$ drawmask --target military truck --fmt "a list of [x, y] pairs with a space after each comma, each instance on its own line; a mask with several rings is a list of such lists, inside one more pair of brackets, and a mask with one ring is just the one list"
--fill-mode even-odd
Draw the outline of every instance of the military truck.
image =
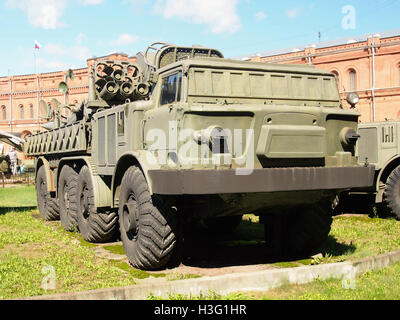
[[351, 210], [355, 207], [360, 207], [369, 210], [374, 206], [377, 210], [378, 214], [384, 216], [388, 213], [400, 221], [400, 142], [399, 138], [400, 130], [400, 123], [395, 121], [363, 123], [359, 124], [359, 130], [360, 138], [356, 150], [360, 165], [365, 164], [371, 164], [375, 166], [374, 184], [368, 188], [356, 188], [342, 194], [340, 198], [342, 203], [339, 211]]
[[[24, 146], [26, 155], [35, 158], [37, 199], [41, 216], [46, 220], [60, 219], [65, 230], [79, 229], [86, 241], [105, 242], [119, 235], [129, 260], [134, 267], [149, 270], [166, 268], [177, 265], [182, 257], [182, 243], [194, 224], [202, 224], [211, 229], [224, 230], [237, 224], [244, 213], [255, 213], [265, 225], [266, 243], [270, 253], [286, 257], [310, 254], [323, 243], [329, 234], [332, 221], [332, 201], [339, 192], [350, 188], [372, 186], [375, 168], [358, 164], [355, 151], [359, 113], [342, 109], [336, 76], [309, 66], [269, 64], [226, 59], [219, 50], [199, 46], [185, 47], [162, 43], [154, 43], [135, 56], [136, 62], [97, 60], [90, 69], [88, 98], [79, 105], [64, 105], [53, 99], [51, 109], [43, 101], [41, 109], [49, 121], [45, 131], [28, 137]], [[60, 89], [64, 94], [68, 91], [67, 81], [60, 83]], [[65, 109], [69, 110], [71, 116], [65, 116]]]
[[7, 177], [9, 177], [11, 174], [11, 163], [10, 159], [8, 155], [1, 155], [0, 153], [0, 176]]

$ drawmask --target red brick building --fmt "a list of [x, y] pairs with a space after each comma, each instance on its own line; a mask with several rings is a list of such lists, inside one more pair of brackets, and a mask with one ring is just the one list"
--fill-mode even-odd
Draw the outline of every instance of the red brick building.
[[[339, 89], [344, 99], [349, 92], [357, 92], [360, 97], [360, 102], [357, 106], [357, 110], [361, 113], [361, 122], [393, 120], [400, 120], [400, 29], [375, 34], [320, 43], [313, 45], [265, 52], [242, 58], [244, 60], [260, 61], [270, 63], [290, 63], [311, 64], [319, 68], [335, 73], [339, 79]], [[344, 106], [349, 107], [346, 102]]]
[[[73, 70], [74, 74], [74, 80], [68, 79], [69, 91], [65, 96], [59, 92], [58, 87], [59, 83], [64, 81], [64, 77], [68, 71], [59, 71], [48, 73], [24, 75], [4, 77], [0, 77], [0, 130], [1, 130], [24, 136], [40, 130], [40, 124], [46, 121], [41, 118], [39, 110], [39, 101], [44, 100], [47, 104], [54, 98], [63, 103], [80, 103], [87, 98], [88, 88], [88, 68], [94, 61], [94, 57], [87, 60], [87, 68], [77, 69]], [[130, 60], [127, 54], [120, 53], [116, 53], [105, 57], [97, 57], [100, 58]]]
[[[396, 120], [400, 120], [400, 29], [373, 35], [367, 35], [351, 38], [319, 43], [314, 45], [284, 49], [261, 53], [246, 57], [240, 57], [244, 60], [262, 61], [268, 63], [290, 63], [311, 64], [319, 68], [335, 73], [339, 79], [339, 89], [344, 99], [349, 92], [357, 92], [361, 99], [357, 107], [361, 114], [361, 122]], [[43, 100], [49, 103], [54, 97], [61, 102], [74, 102], [79, 103], [87, 97], [88, 87], [88, 68], [74, 70], [75, 80], [67, 80], [70, 89], [67, 95], [63, 96], [58, 90], [58, 84], [63, 80], [67, 70], [41, 74], [0, 77], [0, 130], [24, 135], [36, 132], [44, 121], [39, 115], [39, 101]], [[126, 54], [116, 53], [107, 57], [111, 59], [131, 60]], [[93, 63], [93, 59], [87, 59], [88, 67]], [[349, 107], [346, 102], [344, 107]]]

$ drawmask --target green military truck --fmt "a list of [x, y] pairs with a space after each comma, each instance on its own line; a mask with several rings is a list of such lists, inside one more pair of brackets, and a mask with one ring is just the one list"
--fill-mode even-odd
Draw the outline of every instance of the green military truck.
[[[185, 47], [161, 43], [155, 43], [136, 55], [136, 62], [98, 60], [90, 69], [88, 98], [81, 105], [64, 105], [52, 100], [52, 110], [43, 102], [41, 108], [51, 122], [45, 126], [47, 131], [28, 137], [24, 146], [26, 155], [36, 159], [36, 188], [40, 214], [45, 220], [60, 219], [65, 229], [71, 230], [77, 227], [87, 241], [104, 242], [119, 236], [129, 260], [134, 267], [149, 270], [166, 268], [178, 264], [181, 258], [183, 240], [194, 224], [202, 224], [210, 228], [224, 230], [237, 224], [244, 213], [255, 213], [265, 225], [266, 243], [272, 253], [287, 257], [310, 254], [323, 243], [329, 234], [332, 221], [331, 203], [338, 193], [351, 188], [372, 186], [375, 171], [373, 166], [358, 165], [355, 154], [359, 113], [342, 108], [335, 75], [308, 66], [268, 64], [225, 59], [218, 50], [199, 46]], [[64, 81], [59, 88], [65, 94], [69, 88]], [[63, 116], [63, 109], [70, 109], [70, 117]]]
[[11, 163], [10, 159], [8, 155], [0, 155], [0, 176], [5, 177], [9, 177], [11, 174]]
[[375, 171], [374, 184], [368, 188], [357, 188], [342, 194], [341, 197], [342, 204], [340, 208], [340, 212], [357, 207], [370, 209], [373, 206], [378, 209], [378, 213], [389, 214], [400, 220], [400, 142], [399, 138], [400, 130], [400, 122], [391, 121], [387, 122], [359, 123], [359, 132], [360, 138], [356, 150], [360, 165], [366, 165], [371, 164], [375, 166]]

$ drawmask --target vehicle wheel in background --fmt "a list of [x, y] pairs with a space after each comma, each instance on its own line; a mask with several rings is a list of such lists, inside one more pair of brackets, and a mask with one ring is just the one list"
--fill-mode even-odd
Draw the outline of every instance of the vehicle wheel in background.
[[102, 242], [106, 242], [110, 240], [114, 237], [117, 230], [117, 223], [118, 217], [116, 212], [111, 210], [103, 212], [97, 212], [95, 204], [94, 191], [92, 179], [92, 175], [88, 167], [86, 165], [81, 168], [78, 178], [77, 191], [77, 195], [76, 199], [77, 203], [77, 222], [79, 230], [86, 241], [98, 243]]
[[65, 230], [69, 231], [73, 231], [77, 226], [77, 192], [78, 174], [73, 168], [66, 164], [62, 169], [59, 179], [58, 186], [58, 194], [61, 224]]
[[332, 221], [331, 211], [323, 209], [319, 206], [313, 206], [301, 207], [292, 209], [287, 213], [269, 215], [265, 215], [264, 220], [264, 225], [266, 244], [270, 255], [274, 257], [285, 258], [302, 258], [314, 254], [327, 239], [330, 232]]
[[49, 221], [54, 221], [59, 219], [59, 214], [57, 200], [52, 198], [51, 198], [50, 194], [47, 189], [46, 171], [45, 166], [41, 166], [37, 172], [36, 181], [36, 189], [37, 199], [40, 215], [44, 220]]
[[204, 220], [204, 224], [208, 232], [212, 233], [213, 234], [223, 234], [230, 233], [241, 223], [242, 219], [242, 215], [237, 215], [233, 216], [222, 217], [212, 218], [207, 218]]

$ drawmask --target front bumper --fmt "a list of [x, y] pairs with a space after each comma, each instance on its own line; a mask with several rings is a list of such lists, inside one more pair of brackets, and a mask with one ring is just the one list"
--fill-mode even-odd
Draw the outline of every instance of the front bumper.
[[181, 195], [185, 194], [192, 195], [219, 194], [280, 192], [289, 191], [333, 190], [348, 189], [362, 187], [369, 187], [373, 185], [375, 168], [371, 166], [366, 167], [316, 167], [294, 168], [276, 168], [254, 169], [250, 175], [238, 175], [236, 170], [152, 170], [148, 171], [151, 181], [153, 193], [157, 194], [172, 195]]

